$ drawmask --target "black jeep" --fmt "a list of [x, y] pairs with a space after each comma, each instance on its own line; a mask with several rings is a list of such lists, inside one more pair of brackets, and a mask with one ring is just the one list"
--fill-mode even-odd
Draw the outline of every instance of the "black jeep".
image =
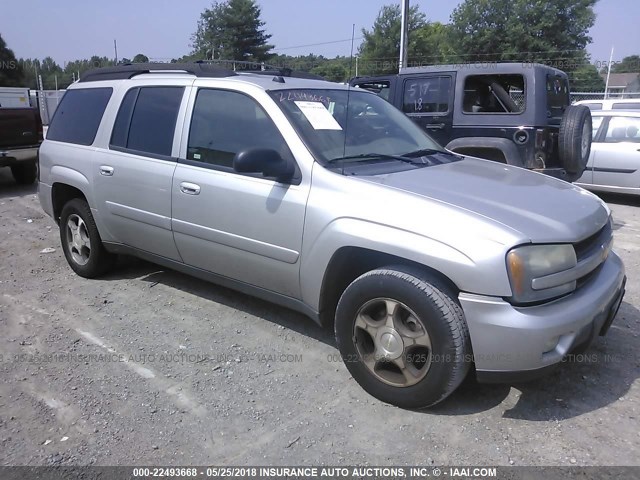
[[591, 116], [588, 107], [570, 105], [569, 82], [565, 72], [543, 65], [528, 63], [486, 63], [481, 65], [447, 65], [404, 68], [396, 75], [368, 77], [356, 77], [350, 81], [353, 86], [374, 91], [404, 112], [449, 150], [468, 155], [489, 159], [538, 171], [572, 182], [582, 175], [589, 157], [592, 137]]

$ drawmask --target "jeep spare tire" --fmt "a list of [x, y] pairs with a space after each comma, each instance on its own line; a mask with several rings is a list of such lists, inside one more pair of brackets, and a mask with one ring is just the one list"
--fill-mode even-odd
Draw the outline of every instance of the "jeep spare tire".
[[592, 121], [590, 111], [585, 105], [571, 105], [566, 108], [560, 124], [558, 142], [559, 157], [562, 165], [572, 179], [577, 179], [585, 170], [590, 154], [592, 138]]

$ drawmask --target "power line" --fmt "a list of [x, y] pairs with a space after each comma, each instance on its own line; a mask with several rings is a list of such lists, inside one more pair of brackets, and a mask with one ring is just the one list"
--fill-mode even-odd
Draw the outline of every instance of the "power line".
[[[352, 40], [351, 38], [348, 39], [331, 41], [310, 44], [294, 46], [285, 47], [277, 48], [273, 49], [273, 51], [277, 51], [294, 49], [301, 48], [326, 45], [340, 43], [351, 42]], [[355, 37], [353, 40], [359, 40], [363, 39], [365, 37]]]

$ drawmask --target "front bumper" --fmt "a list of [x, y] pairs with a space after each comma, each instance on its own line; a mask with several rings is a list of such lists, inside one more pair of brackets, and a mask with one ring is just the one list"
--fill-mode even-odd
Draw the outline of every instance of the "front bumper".
[[24, 148], [14, 149], [0, 149], [0, 167], [2, 167], [14, 165], [20, 162], [29, 161], [33, 161], [37, 160], [39, 147], [35, 147]]
[[[548, 304], [528, 307], [515, 307], [502, 299], [463, 293], [459, 297], [469, 328], [478, 381], [506, 381], [527, 380], [545, 373], [553, 366], [561, 362], [565, 356], [576, 348], [589, 345], [598, 334], [604, 335], [615, 315], [624, 295], [625, 275], [624, 264], [612, 251], [607, 259], [587, 283], [570, 295]], [[557, 338], [556, 346], [549, 349], [549, 345]]]

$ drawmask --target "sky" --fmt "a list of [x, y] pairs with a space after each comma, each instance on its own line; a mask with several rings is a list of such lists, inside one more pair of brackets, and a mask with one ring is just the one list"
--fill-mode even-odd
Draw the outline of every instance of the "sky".
[[[0, 33], [17, 57], [41, 59], [49, 55], [62, 65], [67, 61], [99, 55], [112, 58], [114, 54], [114, 39], [117, 39], [118, 56], [131, 58], [139, 52], [160, 61], [179, 57], [190, 52], [190, 36], [195, 30], [200, 13], [211, 4], [211, 0], [111, 0], [96, 2], [89, 0], [1, 0], [0, 13]], [[350, 55], [352, 28], [355, 23], [355, 53], [360, 42], [362, 28], [370, 29], [381, 7], [399, 0], [258, 0], [267, 32], [273, 36], [270, 40], [279, 54], [300, 55], [313, 53], [329, 57]], [[596, 23], [590, 32], [593, 42], [588, 48], [593, 63], [607, 62], [613, 45], [615, 61], [627, 56], [640, 53], [640, 0], [599, 0], [595, 9], [597, 16]], [[432, 21], [447, 22], [459, 0], [410, 0]]]

